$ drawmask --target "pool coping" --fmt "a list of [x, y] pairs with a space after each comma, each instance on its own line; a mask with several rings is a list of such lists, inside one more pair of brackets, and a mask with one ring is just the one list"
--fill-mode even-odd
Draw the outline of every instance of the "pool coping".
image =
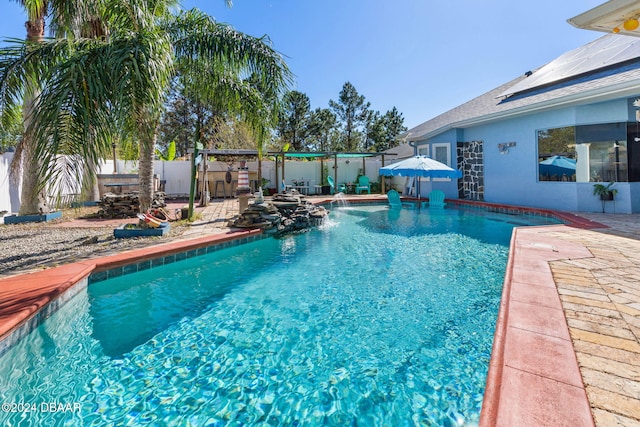
[[549, 263], [553, 261], [594, 257], [584, 245], [552, 237], [549, 233], [566, 230], [566, 225], [514, 227], [496, 327], [479, 426], [492, 426], [567, 425], [594, 426], [594, 421], [561, 302]]
[[[514, 368], [513, 356], [520, 365], [528, 363], [523, 352], [513, 353], [513, 344], [527, 334], [536, 336], [540, 345], [546, 337], [567, 341], [563, 331], [535, 331], [539, 325], [533, 324], [529, 328], [513, 324], [514, 316], [526, 316], [527, 310], [514, 310], [523, 304], [534, 304], [536, 301], [522, 301], [522, 297], [512, 300], [513, 291], [522, 293], [522, 286], [532, 284], [517, 278], [533, 274], [546, 265], [550, 273], [533, 286], [553, 288], [557, 294], [548, 262], [538, 258], [539, 252], [551, 252], [552, 256], [571, 256], [571, 252], [558, 254], [556, 246], [563, 248], [565, 243], [559, 242], [549, 245], [549, 237], [523, 245], [521, 240], [530, 238], [524, 230], [555, 227], [606, 228], [605, 226], [573, 214], [548, 210], [480, 202], [471, 203], [457, 200], [446, 200], [453, 205], [466, 205], [498, 212], [536, 214], [561, 219], [566, 224], [514, 228], [498, 316], [480, 421], [480, 426], [513, 425], [514, 420], [525, 422], [540, 419], [540, 415], [545, 413], [555, 421], [559, 421], [558, 414], [574, 419], [570, 414], [578, 414], [579, 420], [591, 420], [584, 425], [593, 425], [593, 420], [571, 342], [568, 338], [571, 351], [567, 361], [560, 364], [572, 371], [569, 381], [573, 391], [580, 390], [570, 404], [562, 397], [543, 389], [540, 399], [529, 399], [531, 378], [523, 382], [523, 375], [532, 373], [524, 369]], [[0, 278], [0, 355], [79, 291], [87, 286], [90, 275], [189, 251], [197, 250], [219, 244], [263, 235], [262, 230], [241, 230], [166, 243], [99, 258], [64, 265], [32, 273]], [[560, 382], [552, 374], [536, 372], [537, 384], [551, 384], [557, 387]], [[357, 199], [346, 199], [351, 203], [381, 203], [384, 199], [372, 197], [361, 197]], [[334, 199], [315, 199], [316, 204], [330, 204]], [[527, 257], [537, 260], [535, 266], [527, 266]], [[534, 356], [540, 352], [527, 349], [526, 353]], [[563, 321], [561, 326], [568, 328], [560, 305]], [[523, 400], [528, 402], [534, 400], [534, 404], [518, 405]], [[545, 399], [545, 395], [555, 397]], [[549, 350], [543, 346], [540, 350]], [[553, 364], [559, 364], [556, 358]]]
[[206, 253], [206, 248], [223, 245], [229, 242], [237, 242], [265, 236], [261, 229], [231, 231], [227, 233], [215, 234], [184, 240], [180, 240], [137, 249], [103, 257], [80, 261], [50, 268], [44, 270], [0, 278], [0, 355], [3, 354], [25, 335], [35, 328], [74, 295], [89, 285], [89, 278], [93, 274], [109, 271], [118, 271], [117, 275], [125, 274], [124, 267], [135, 265], [158, 265], [153, 260], [162, 259], [180, 253], [194, 252], [194, 256]]

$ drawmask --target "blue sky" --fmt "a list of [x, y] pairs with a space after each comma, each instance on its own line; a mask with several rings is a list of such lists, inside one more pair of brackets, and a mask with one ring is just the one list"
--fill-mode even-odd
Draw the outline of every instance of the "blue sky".
[[[184, 8], [196, 7], [248, 34], [256, 36], [269, 35], [275, 49], [283, 54], [296, 77], [295, 89], [305, 93], [310, 97], [312, 108], [327, 108], [330, 99], [337, 100], [343, 84], [348, 80], [371, 103], [370, 107], [383, 113], [395, 106], [403, 115], [407, 126], [412, 127], [471, 99], [554, 59], [561, 54], [594, 40], [604, 34], [574, 28], [565, 20], [605, 2], [602, 0], [540, 0], [527, 2], [503, 0], [235, 0], [232, 9], [226, 9], [223, 0], [184, 0]], [[24, 14], [18, 3], [4, 0], [0, 17], [0, 37], [24, 37]]]

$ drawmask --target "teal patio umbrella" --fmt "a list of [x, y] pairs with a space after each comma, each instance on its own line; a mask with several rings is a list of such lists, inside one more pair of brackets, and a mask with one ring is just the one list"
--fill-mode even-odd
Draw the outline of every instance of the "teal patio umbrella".
[[[385, 176], [425, 177], [436, 178], [447, 178], [456, 179], [462, 177], [462, 171], [454, 169], [445, 164], [432, 159], [430, 157], [418, 155], [380, 168], [379, 174]], [[418, 198], [420, 198], [419, 183], [418, 179]]]

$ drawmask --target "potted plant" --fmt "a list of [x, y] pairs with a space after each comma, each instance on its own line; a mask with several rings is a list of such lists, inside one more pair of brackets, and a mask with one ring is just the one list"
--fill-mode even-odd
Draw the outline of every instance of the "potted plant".
[[329, 184], [328, 180], [329, 172], [328, 165], [324, 163], [323, 169], [323, 173], [324, 179], [322, 183], [321, 192], [322, 195], [330, 195], [331, 193], [331, 187]]
[[270, 195], [271, 193], [270, 189], [267, 187], [270, 182], [270, 180], [263, 177], [261, 180], [261, 185], [260, 185], [263, 190], [264, 195]]
[[598, 183], [594, 184], [593, 194], [599, 197], [602, 203], [602, 212], [605, 213], [605, 201], [609, 201], [614, 200], [614, 197], [618, 190], [613, 188], [614, 182], [613, 181], [607, 184]]

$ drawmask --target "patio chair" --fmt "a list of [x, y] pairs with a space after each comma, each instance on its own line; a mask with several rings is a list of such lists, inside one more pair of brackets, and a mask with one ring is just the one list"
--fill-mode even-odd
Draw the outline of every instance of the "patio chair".
[[415, 207], [414, 203], [408, 202], [402, 202], [399, 194], [396, 190], [392, 189], [387, 193], [387, 197], [390, 205], [393, 208], [400, 208], [404, 207], [411, 208], [415, 208]]
[[335, 183], [332, 177], [331, 176], [327, 176], [327, 181], [331, 189], [330, 188], [330, 193], [333, 194], [335, 193]]
[[360, 194], [362, 191], [366, 190], [369, 195], [371, 193], [369, 180], [370, 179], [366, 176], [363, 175], [359, 177], [358, 183], [355, 189], [356, 193], [356, 194]]
[[[335, 182], [333, 178], [334, 177], [328, 176], [327, 178], [327, 182], [328, 182], [331, 188], [331, 194], [334, 194], [336, 189]], [[338, 184], [337, 188], [338, 192], [346, 193], [347, 188], [345, 184], [343, 182], [342, 184]]]
[[428, 203], [428, 207], [433, 208], [444, 208], [446, 204], [444, 201], [445, 197], [445, 193], [440, 190], [432, 190], [428, 196], [428, 202], [423, 202], [423, 204]]

